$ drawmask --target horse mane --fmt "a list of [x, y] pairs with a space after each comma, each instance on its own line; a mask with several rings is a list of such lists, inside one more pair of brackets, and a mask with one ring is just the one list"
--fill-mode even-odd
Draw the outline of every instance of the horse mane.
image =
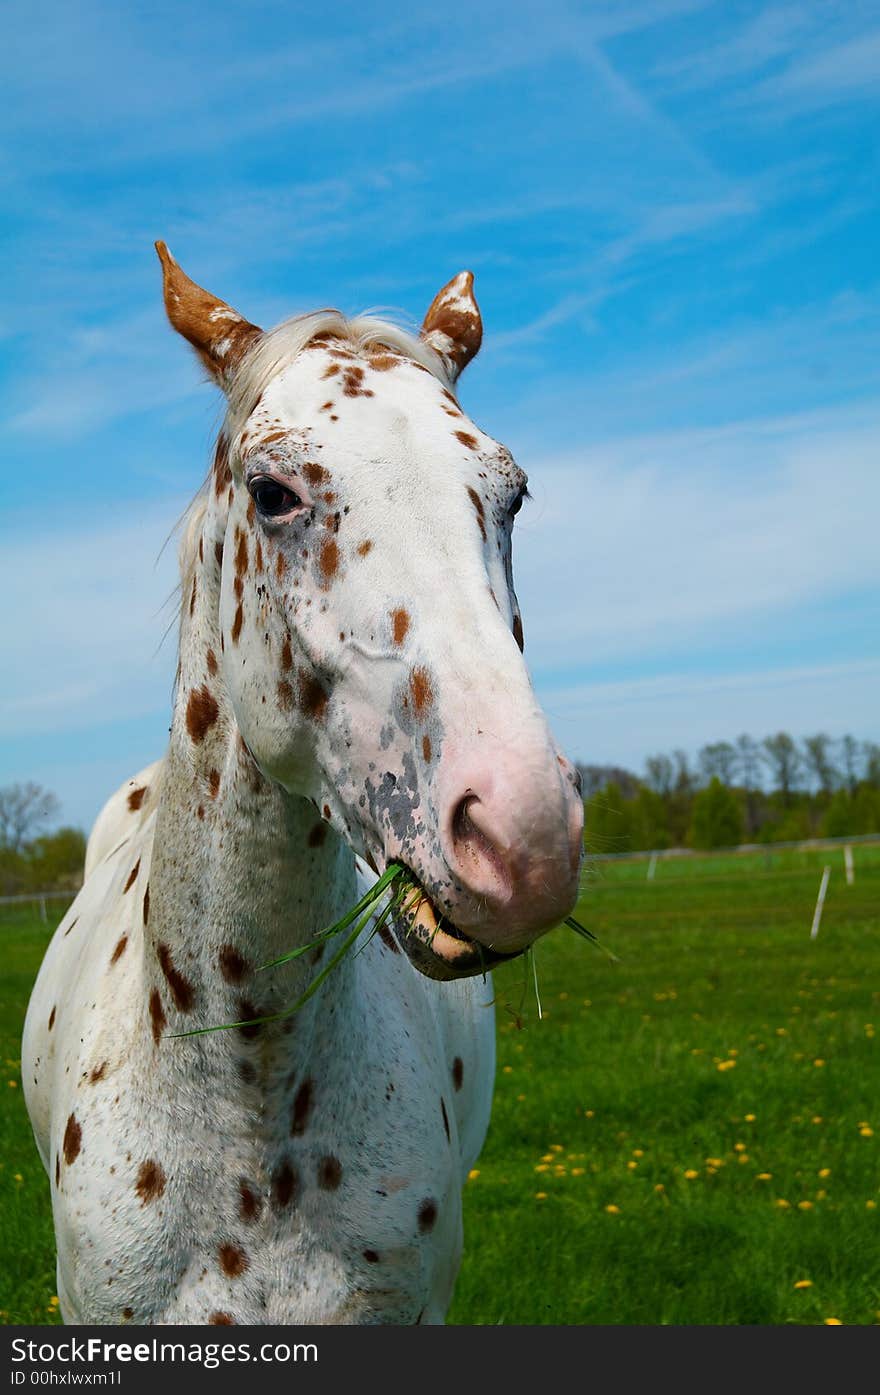
[[[440, 356], [419, 337], [418, 331], [369, 312], [350, 318], [335, 309], [324, 309], [294, 316], [262, 334], [243, 356], [228, 391], [227, 409], [221, 431], [228, 441], [234, 440], [270, 382], [290, 365], [301, 352], [317, 339], [326, 338], [349, 344], [358, 351], [371, 347], [384, 347], [400, 353], [423, 367], [454, 395], [455, 387]], [[210, 496], [210, 469], [198, 492], [180, 519], [181, 540], [179, 549], [180, 589], [181, 598], [189, 594], [195, 569], [199, 539]]]

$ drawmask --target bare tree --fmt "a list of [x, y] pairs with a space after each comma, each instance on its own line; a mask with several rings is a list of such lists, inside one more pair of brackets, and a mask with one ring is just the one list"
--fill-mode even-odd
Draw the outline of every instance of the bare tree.
[[618, 787], [624, 800], [636, 797], [639, 784], [638, 777], [625, 768], [609, 765], [600, 765], [578, 762], [576, 767], [581, 777], [582, 794], [584, 799], [592, 798], [601, 788], [613, 783]]
[[737, 752], [732, 743], [725, 741], [706, 744], [700, 751], [698, 758], [701, 774], [705, 784], [709, 784], [712, 778], [716, 777], [725, 785], [729, 787], [734, 783], [737, 763]]
[[875, 788], [880, 788], [880, 745], [867, 741], [864, 745], [864, 779]]
[[746, 812], [748, 833], [752, 835], [758, 830], [758, 797], [757, 788], [759, 784], [761, 759], [759, 746], [749, 734], [743, 733], [736, 739], [736, 749], [739, 765], [740, 779], [746, 795]]
[[845, 734], [840, 741], [840, 754], [845, 780], [850, 794], [854, 795], [857, 788], [859, 776], [859, 743], [851, 734]]
[[14, 784], [0, 789], [0, 847], [19, 853], [24, 844], [36, 835], [43, 825], [58, 816], [61, 807], [55, 795], [33, 782]]
[[688, 755], [683, 749], [676, 749], [673, 753], [675, 765], [675, 782], [674, 787], [677, 794], [690, 795], [697, 785], [698, 781], [696, 775], [691, 769]]
[[764, 738], [761, 752], [762, 758], [771, 768], [776, 787], [781, 792], [785, 806], [790, 803], [791, 795], [802, 766], [802, 759], [795, 742], [787, 732], [780, 732], [775, 735]]
[[675, 771], [672, 760], [664, 754], [659, 754], [647, 758], [645, 763], [646, 771], [646, 782], [650, 788], [663, 797], [668, 797], [675, 785]]
[[819, 733], [803, 740], [804, 763], [823, 793], [830, 794], [836, 782], [837, 772], [830, 753], [832, 743], [830, 736], [824, 733]]

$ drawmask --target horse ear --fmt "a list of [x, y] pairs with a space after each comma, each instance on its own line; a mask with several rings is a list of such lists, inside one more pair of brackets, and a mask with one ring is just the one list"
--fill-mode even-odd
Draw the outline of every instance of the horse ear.
[[473, 292], [473, 273], [464, 270], [446, 284], [434, 299], [425, 317], [420, 337], [443, 359], [452, 380], [456, 379], [478, 351], [482, 340], [482, 319]]
[[262, 330], [246, 320], [228, 305], [194, 283], [180, 268], [163, 241], [157, 241], [155, 245], [163, 270], [163, 287], [165, 307], [171, 326], [192, 344], [211, 375], [222, 388], [227, 389], [244, 352], [262, 335]]

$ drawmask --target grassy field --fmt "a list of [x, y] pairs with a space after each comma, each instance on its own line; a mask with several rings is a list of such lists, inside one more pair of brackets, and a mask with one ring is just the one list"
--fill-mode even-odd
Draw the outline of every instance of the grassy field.
[[[880, 848], [855, 848], [856, 884], [846, 886], [840, 851], [661, 861], [649, 883], [644, 860], [595, 866], [578, 914], [621, 959], [614, 964], [566, 930], [541, 941], [537, 954], [543, 1021], [518, 965], [497, 978], [499, 1070], [491, 1134], [465, 1195], [465, 1257], [449, 1321], [480, 1324], [711, 1323], [721, 1324], [878, 1323], [880, 1313]], [[53, 1322], [53, 1252], [47, 1188], [23, 1111], [18, 1063], [20, 1023], [48, 928], [21, 912], [3, 920], [2, 1053], [7, 1073], [0, 1124], [0, 1308], [3, 1322]], [[823, 864], [834, 867], [819, 937], [808, 934]]]

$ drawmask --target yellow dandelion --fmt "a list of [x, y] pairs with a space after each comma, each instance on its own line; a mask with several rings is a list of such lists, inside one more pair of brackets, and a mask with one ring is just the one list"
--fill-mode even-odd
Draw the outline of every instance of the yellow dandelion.
[[749, 1113], [744, 1116], [744, 1121], [750, 1123], [756, 1121], [756, 1115], [753, 1113]]
[[717, 1066], [717, 1070], [723, 1072], [731, 1069], [735, 1067], [736, 1063], [735, 1059], [729, 1059], [718, 1062]]
[[14, 1089], [18, 1087], [18, 1082], [15, 1080], [9, 1080], [8, 1083], [9, 1088], [13, 1088]]
[[866, 1209], [876, 1209], [877, 1203], [872, 1198], [866, 1202]]
[[633, 1149], [633, 1156], [638, 1159], [642, 1158], [644, 1155], [644, 1151], [641, 1149]]
[[50, 1306], [55, 1307], [59, 1305], [59, 1299], [57, 1295], [50, 1296], [49, 1302]]
[[813, 1062], [813, 1066], [817, 1068], [822, 1068], [825, 1064], [825, 1060], [821, 1058], [816, 1058]]
[[841, 1320], [834, 1317], [824, 1319], [824, 1325], [843, 1325]]
[[776, 1036], [786, 1036], [788, 1031], [784, 1028], [776, 1028]]
[[817, 1175], [821, 1178], [828, 1178], [831, 1174], [831, 1169], [827, 1167], [824, 1167], [819, 1170]]
[[782, 1198], [777, 1198], [775, 1202], [776, 1207], [780, 1209], [790, 1209], [790, 1203], [786, 1199]]
[[812, 1287], [812, 1281], [808, 1279], [802, 1279], [795, 1282], [793, 1286], [795, 1290], [803, 1290]]
[[825, 1189], [819, 1189], [815, 1195], [817, 1200], [823, 1200], [827, 1198], [827, 1193]]
[[821, 1124], [823, 1121], [823, 1117], [818, 1115], [814, 1115], [810, 1121], [815, 1125]]
[[724, 1165], [724, 1160], [719, 1158], [711, 1157], [705, 1159], [706, 1164], [717, 1169]]
[[699, 1174], [696, 1170], [692, 1169], [687, 1169], [684, 1173], [685, 1179], [689, 1180], [693, 1180], [698, 1178]]
[[559, 1153], [564, 1151], [563, 1145], [555, 1144], [549, 1146], [550, 1150], [554, 1153]]
[[18, 1182], [23, 1182], [23, 1175], [20, 1173], [14, 1173], [14, 1179]]
[[546, 1192], [540, 1191], [535, 1194], [535, 1198], [541, 1200], [546, 1199], [548, 1194]]
[[637, 1161], [633, 1160], [629, 1160], [626, 1165], [628, 1170], [633, 1170], [637, 1169], [638, 1165]]
[[862, 1137], [868, 1138], [873, 1136], [873, 1130], [868, 1126], [861, 1126], [859, 1132]]
[[468, 1180], [473, 1181], [477, 1179], [480, 1175], [480, 1169], [471, 1169], [468, 1174]]
[[541, 1162], [545, 1163], [549, 1163], [554, 1161], [554, 1153], [545, 1153], [541, 1158]]
[[757, 1175], [756, 1180], [764, 1181], [768, 1181], [772, 1179], [772, 1174], [768, 1172], [763, 1172]]
[[803, 1200], [798, 1203], [798, 1208], [805, 1211], [813, 1208], [813, 1202], [809, 1200]]
[[653, 1190], [657, 1193], [661, 1193], [665, 1192], [665, 1187], [663, 1183], [656, 1183]]
[[546, 1163], [542, 1163], [535, 1166], [534, 1171], [538, 1173], [546, 1172], [550, 1166]]
[[584, 1110], [584, 1114], [586, 1118], [594, 1118], [594, 1110]]
[[718, 1170], [717, 1168], [709, 1165], [706, 1169], [707, 1175], [716, 1175]]
[[741, 1164], [747, 1164], [750, 1160], [748, 1153], [741, 1153], [738, 1157], [738, 1162]]
[[520, 1094], [516, 1097], [518, 1102], [523, 1102], [527, 1099], [525, 1094]]
[[606, 1213], [614, 1215], [620, 1214], [620, 1208], [614, 1204], [610, 1204], [605, 1206]]
[[746, 1145], [741, 1142], [737, 1142], [733, 1145], [735, 1151], [740, 1152], [745, 1151]]
[[572, 1176], [579, 1176], [584, 1175], [585, 1171], [584, 1167], [576, 1167], [571, 1170]]
[[510, 1065], [505, 1065], [503, 1068], [503, 1073], [508, 1074], [512, 1073], [513, 1069]]

